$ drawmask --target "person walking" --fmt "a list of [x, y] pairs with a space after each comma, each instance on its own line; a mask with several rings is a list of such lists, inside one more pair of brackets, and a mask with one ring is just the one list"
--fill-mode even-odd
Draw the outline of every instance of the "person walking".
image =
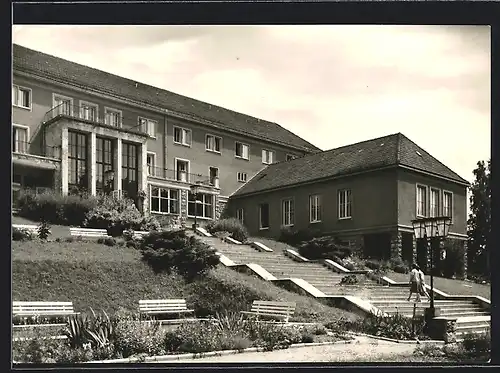
[[420, 302], [419, 283], [419, 276], [418, 267], [416, 264], [412, 264], [412, 269], [409, 276], [410, 277], [409, 281], [410, 287], [410, 292], [409, 296], [407, 300], [410, 301], [411, 297], [415, 292], [416, 294], [416, 302]]
[[425, 283], [425, 279], [424, 274], [420, 267], [417, 265], [418, 274], [419, 292], [417, 292], [421, 295], [425, 295], [426, 296], [428, 300], [430, 300], [430, 296], [427, 291], [426, 288]]

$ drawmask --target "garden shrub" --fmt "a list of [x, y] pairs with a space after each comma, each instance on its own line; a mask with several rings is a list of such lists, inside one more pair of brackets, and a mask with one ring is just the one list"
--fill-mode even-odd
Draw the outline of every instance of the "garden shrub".
[[446, 253], [446, 258], [442, 261], [441, 266], [443, 272], [443, 276], [448, 278], [452, 278], [454, 276], [458, 278], [464, 278], [466, 265], [465, 258], [465, 250], [463, 242], [453, 239], [449, 239], [444, 242]]
[[241, 242], [246, 242], [249, 236], [248, 232], [245, 226], [238, 219], [234, 218], [227, 218], [225, 219], [213, 220], [208, 222], [205, 228], [212, 234], [219, 232], [229, 232], [232, 238]]
[[462, 346], [466, 353], [468, 358], [481, 359], [485, 360], [490, 358], [491, 348], [491, 334], [489, 329], [486, 333], [466, 333], [463, 337]]
[[100, 196], [98, 204], [87, 213], [83, 225], [88, 228], [107, 229], [110, 236], [121, 236], [125, 230], [138, 230], [145, 231], [158, 230], [161, 228], [159, 224], [153, 216], [143, 216], [136, 207], [133, 200], [125, 198], [114, 198], [110, 196]]
[[180, 274], [189, 280], [205, 275], [209, 270], [217, 266], [219, 259], [215, 250], [194, 236], [189, 236], [182, 230], [173, 230], [171, 231], [152, 232], [144, 236], [140, 244], [143, 260], [150, 265], [153, 270], [158, 273], [163, 272], [169, 273], [174, 269]]
[[356, 251], [355, 247], [344, 245], [338, 238], [330, 236], [324, 236], [320, 237], [314, 237], [307, 241], [303, 241], [297, 245], [299, 250], [300, 255], [312, 260], [325, 259], [331, 259], [336, 261], [344, 259], [353, 255]]
[[15, 241], [28, 241], [33, 239], [33, 234], [30, 230], [22, 228], [12, 227], [12, 240]]
[[107, 246], [115, 246], [117, 243], [116, 239], [113, 237], [101, 237], [96, 241], [100, 244], [103, 244]]
[[370, 269], [375, 271], [384, 272], [382, 273], [387, 272], [390, 268], [390, 266], [388, 262], [383, 260], [373, 259], [369, 259], [365, 260], [365, 266]]
[[288, 227], [282, 227], [278, 241], [297, 247], [300, 243], [312, 240], [314, 238], [320, 235], [320, 231], [316, 229], [306, 228], [307, 229], [296, 230], [292, 228]]
[[371, 315], [362, 320], [347, 325], [345, 326], [351, 330], [373, 335], [402, 340], [412, 339], [417, 336], [421, 339], [429, 339], [423, 333], [425, 321], [423, 316], [418, 316], [415, 318], [415, 337], [413, 331], [413, 319], [400, 314], [397, 314], [392, 316]]
[[87, 213], [99, 203], [96, 198], [86, 194], [80, 195], [67, 195], [65, 196], [54, 191], [46, 191], [42, 193], [36, 193], [31, 190], [25, 190], [20, 193], [17, 201], [19, 208], [19, 215], [34, 221], [40, 221], [44, 219], [48, 222], [54, 224], [80, 226], [85, 219]]
[[356, 275], [352, 274], [354, 275], [349, 275], [342, 277], [341, 281], [340, 282], [341, 285], [354, 285], [359, 283], [359, 281]]
[[401, 257], [394, 257], [389, 260], [388, 263], [389, 268], [395, 272], [399, 273], [406, 274], [410, 271], [410, 265], [404, 261]]
[[51, 233], [50, 229], [50, 225], [48, 223], [44, 218], [38, 226], [37, 229], [38, 238], [42, 240], [47, 240], [49, 236]]

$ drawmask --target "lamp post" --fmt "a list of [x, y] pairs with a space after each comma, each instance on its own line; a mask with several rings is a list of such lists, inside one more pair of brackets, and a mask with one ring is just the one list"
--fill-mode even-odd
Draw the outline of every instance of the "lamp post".
[[412, 224], [416, 239], [424, 239], [430, 250], [430, 284], [431, 288], [429, 313], [431, 318], [437, 316], [434, 304], [434, 293], [433, 270], [433, 259], [434, 255], [433, 250], [433, 246], [431, 240], [434, 239], [438, 242], [443, 239], [448, 235], [449, 229], [452, 223], [450, 217], [440, 216], [441, 217], [419, 218], [412, 220]]
[[197, 224], [197, 209], [198, 197], [199, 187], [198, 183], [197, 183], [190, 186], [190, 190], [193, 195], [194, 199], [194, 223], [192, 227], [195, 232], [196, 232]]

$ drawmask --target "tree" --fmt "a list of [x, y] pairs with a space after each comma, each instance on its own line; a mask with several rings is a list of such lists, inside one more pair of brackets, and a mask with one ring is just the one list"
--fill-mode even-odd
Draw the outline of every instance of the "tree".
[[477, 274], [484, 275], [489, 278], [490, 274], [488, 248], [489, 238], [491, 230], [491, 160], [489, 160], [486, 167], [484, 161], [479, 161], [476, 168], [473, 172], [475, 176], [475, 180], [471, 187], [470, 206], [471, 212], [469, 216], [467, 233], [468, 233], [468, 262], [469, 272]]

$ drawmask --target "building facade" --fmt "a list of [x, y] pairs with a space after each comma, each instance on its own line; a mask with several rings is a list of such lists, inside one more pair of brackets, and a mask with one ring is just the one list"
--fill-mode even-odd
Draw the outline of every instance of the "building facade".
[[[53, 189], [63, 194], [78, 193], [83, 190], [93, 195], [106, 192], [143, 200], [143, 212], [178, 217], [184, 222], [196, 214], [200, 221], [213, 219], [219, 215], [230, 195], [267, 165], [319, 151], [318, 148], [276, 124], [248, 116], [49, 55], [14, 45], [13, 50], [12, 121], [13, 195], [25, 187], [37, 190]], [[189, 190], [192, 184], [199, 185], [198, 204]]]
[[272, 165], [259, 173], [246, 185], [239, 189], [230, 199], [229, 210], [232, 215], [240, 219], [253, 235], [278, 238], [283, 228], [298, 230], [310, 229], [325, 234], [336, 236], [342, 240], [362, 248], [365, 256], [387, 259], [398, 256], [409, 262], [416, 261], [426, 268], [428, 259], [426, 248], [415, 242], [411, 221], [417, 217], [450, 215], [453, 224], [450, 230], [449, 238], [465, 246], [467, 217], [466, 202], [467, 182], [401, 134], [396, 134], [308, 156], [285, 163]]

